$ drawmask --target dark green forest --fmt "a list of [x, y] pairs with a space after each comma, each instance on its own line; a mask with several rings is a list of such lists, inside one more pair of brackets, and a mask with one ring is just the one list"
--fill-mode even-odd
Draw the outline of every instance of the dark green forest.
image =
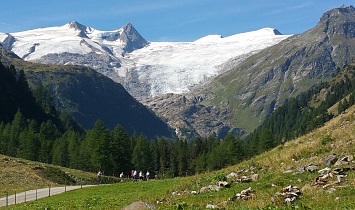
[[[327, 110], [331, 106], [340, 101], [338, 108], [339, 113], [343, 112], [346, 108], [354, 104], [355, 90], [354, 65], [347, 66], [335, 77], [331, 81], [320, 83], [307, 92], [289, 100], [274, 112], [252, 133], [244, 139], [239, 139], [230, 134], [221, 140], [213, 137], [199, 137], [187, 140], [162, 138], [158, 137], [149, 140], [143, 133], [129, 136], [122, 126], [118, 125], [112, 130], [108, 129], [101, 120], [97, 120], [91, 130], [83, 130], [73, 119], [69, 114], [58, 112], [51, 104], [51, 96], [45, 87], [41, 86], [32, 91], [28, 85], [23, 71], [18, 71], [12, 66], [6, 67], [0, 63], [0, 153], [7, 155], [88, 171], [95, 172], [101, 169], [105, 175], [117, 175], [123, 171], [126, 175], [133, 169], [145, 171], [149, 170], [152, 175], [170, 177], [190, 175], [207, 171], [215, 170], [234, 164], [270, 149], [286, 141], [304, 134], [320, 126], [333, 117]], [[320, 97], [320, 93], [326, 92], [324, 98]]]

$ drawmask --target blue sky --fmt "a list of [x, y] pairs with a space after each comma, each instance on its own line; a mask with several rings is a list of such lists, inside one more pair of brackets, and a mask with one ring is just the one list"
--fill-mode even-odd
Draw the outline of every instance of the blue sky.
[[0, 5], [1, 9], [0, 16], [0, 31], [9, 33], [44, 27], [63, 25], [74, 20], [84, 25], [100, 30], [111, 30], [119, 28], [129, 22], [136, 28], [141, 35], [149, 41], [193, 41], [201, 37], [211, 34], [219, 34], [223, 36], [228, 36], [233, 34], [255, 30], [266, 27], [277, 28], [282, 34], [294, 34], [301, 33], [315, 26], [324, 12], [342, 5], [355, 5], [355, 0], [345, 0], [341, 1], [333, 0], [221, 0], [128, 0], [124, 1], [118, 0], [60, 0], [55, 1], [41, 0], [21, 1], [11, 0], [3, 0]]

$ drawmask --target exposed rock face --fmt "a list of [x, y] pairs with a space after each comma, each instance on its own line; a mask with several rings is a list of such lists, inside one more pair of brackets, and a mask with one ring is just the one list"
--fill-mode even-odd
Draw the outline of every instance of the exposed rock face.
[[148, 43], [138, 32], [133, 26], [131, 23], [128, 23], [127, 25], [123, 27], [123, 32], [120, 38], [122, 41], [126, 43], [126, 44], [125, 48], [126, 52], [131, 52], [135, 50], [143, 47], [147, 45]]
[[11, 50], [12, 48], [13, 43], [14, 45], [15, 39], [11, 34], [8, 34], [8, 35], [5, 39], [1, 44], [4, 48]]
[[86, 30], [89, 28], [75, 21], [70, 23], [69, 22], [70, 28], [74, 28], [75, 30], [79, 31], [78, 36], [84, 38], [89, 38], [86, 34]]
[[208, 106], [202, 105], [204, 98], [200, 97], [185, 95], [168, 94], [161, 96], [147, 99], [142, 102], [146, 105], [159, 116], [167, 120], [170, 126], [176, 128], [176, 134], [181, 137], [185, 137], [189, 138], [200, 135], [203, 136], [213, 136], [218, 138], [222, 138], [229, 132], [233, 133], [235, 136], [239, 136], [243, 135], [243, 131], [237, 128], [234, 128], [228, 121], [228, 117], [229, 109], [221, 109], [224, 107]]

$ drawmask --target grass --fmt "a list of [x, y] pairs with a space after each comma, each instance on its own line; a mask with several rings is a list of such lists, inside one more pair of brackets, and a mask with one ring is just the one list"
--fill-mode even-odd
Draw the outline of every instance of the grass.
[[[209, 204], [225, 209], [355, 209], [354, 195], [355, 191], [355, 170], [346, 171], [347, 176], [342, 182], [326, 188], [314, 185], [314, 180], [318, 176], [317, 172], [309, 172], [297, 173], [298, 169], [311, 164], [317, 166], [318, 170], [326, 167], [325, 158], [333, 153], [341, 157], [355, 153], [355, 105], [344, 114], [337, 116], [323, 127], [301, 137], [239, 164], [217, 171], [181, 178], [158, 180], [152, 180], [148, 182], [126, 182], [109, 185], [103, 185], [77, 190], [27, 203], [10, 206], [7, 209], [120, 209], [136, 201], [143, 201], [152, 205], [159, 209], [204, 209]], [[221, 188], [218, 192], [212, 191], [194, 194], [193, 190], [198, 192], [202, 187], [214, 184], [219, 180], [223, 180], [230, 172], [235, 172], [239, 175], [249, 176], [255, 173], [259, 174], [259, 180], [246, 183], [239, 183], [228, 180], [231, 184], [230, 188]], [[302, 194], [293, 205], [284, 205], [279, 199], [272, 203], [271, 198], [284, 187], [289, 185], [298, 186], [301, 190]], [[250, 187], [256, 192], [250, 200], [235, 200], [235, 194]], [[96, 175], [77, 171], [71, 171], [76, 176], [94, 176]], [[16, 183], [7, 183], [3, 186], [9, 189]], [[39, 182], [27, 187], [27, 188], [36, 187]], [[24, 168], [27, 164], [17, 163]], [[349, 166], [355, 166], [354, 160]], [[327, 191], [333, 187], [333, 191]], [[4, 172], [0, 171], [2, 177]], [[336, 166], [327, 166], [333, 168]], [[69, 170], [64, 168], [60, 170]]]

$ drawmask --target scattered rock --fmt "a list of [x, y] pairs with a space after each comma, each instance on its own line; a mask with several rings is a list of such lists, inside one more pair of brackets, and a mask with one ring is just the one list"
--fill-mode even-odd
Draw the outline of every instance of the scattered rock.
[[272, 197], [272, 201], [274, 202], [278, 202], [282, 201], [282, 203], [287, 204], [293, 204], [296, 199], [301, 195], [301, 192], [300, 190], [297, 186], [293, 186], [291, 185], [284, 188], [279, 192], [275, 193], [276, 194]]
[[238, 200], [247, 200], [251, 198], [255, 195], [255, 190], [252, 190], [250, 186], [249, 188], [246, 189], [241, 191], [241, 192], [236, 194], [234, 198], [232, 199], [233, 201]]
[[349, 156], [346, 156], [338, 160], [334, 165], [337, 166], [349, 164], [353, 159], [353, 156], [351, 155], [347, 155]]
[[318, 171], [319, 176], [314, 180], [314, 185], [323, 186], [323, 188], [327, 188], [327, 187], [335, 185], [341, 183], [344, 178], [348, 176], [345, 173], [346, 171], [353, 170], [354, 167], [336, 168], [332, 169], [327, 167]]

